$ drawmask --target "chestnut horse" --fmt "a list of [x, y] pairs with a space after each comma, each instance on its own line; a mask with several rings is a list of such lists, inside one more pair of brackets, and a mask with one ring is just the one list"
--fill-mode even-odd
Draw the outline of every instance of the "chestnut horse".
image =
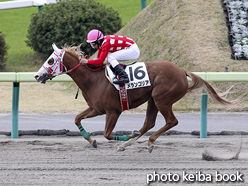
[[[178, 120], [174, 115], [172, 109], [172, 105], [183, 97], [188, 92], [203, 87], [214, 100], [221, 104], [231, 104], [233, 103], [220, 97], [209, 83], [198, 76], [188, 71], [182, 69], [170, 62], [166, 61], [154, 61], [145, 63], [150, 80], [151, 86], [128, 90], [128, 100], [130, 109], [135, 108], [148, 101], [145, 121], [142, 128], [138, 131], [135, 131], [128, 136], [114, 136], [111, 134], [122, 111], [119, 94], [118, 90], [111, 84], [105, 76], [105, 67], [95, 72], [90, 71], [87, 67], [80, 64], [79, 60], [82, 56], [82, 52], [79, 50], [80, 46], [76, 47], [63, 47], [63, 49], [58, 49], [55, 44], [53, 44], [54, 52], [47, 60], [34, 77], [39, 82], [45, 83], [47, 79], [51, 79], [58, 75], [67, 73], [74, 81], [81, 90], [84, 97], [88, 105], [87, 109], [75, 117], [75, 123], [85, 138], [92, 146], [97, 147], [96, 141], [91, 139], [89, 135], [84, 129], [81, 124], [81, 120], [101, 115], [106, 114], [106, 120], [104, 133], [104, 137], [109, 140], [118, 140], [127, 141], [119, 147], [119, 150], [125, 150], [125, 147], [131, 144], [131, 141], [135, 141], [149, 130], [154, 127], [156, 118], [158, 111], [162, 114], [166, 122], [164, 126], [149, 137], [148, 146], [148, 151], [151, 152], [154, 146], [153, 144], [158, 137], [170, 129], [178, 124]], [[191, 84], [188, 84], [187, 76], [191, 78], [192, 80]]]

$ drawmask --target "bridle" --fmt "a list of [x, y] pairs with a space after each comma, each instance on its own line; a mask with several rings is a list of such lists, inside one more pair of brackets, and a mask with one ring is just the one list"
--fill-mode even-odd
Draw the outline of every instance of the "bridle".
[[[48, 73], [48, 77], [51, 79], [56, 76], [63, 75], [63, 74], [67, 74], [75, 70], [80, 66], [83, 65], [79, 62], [75, 67], [71, 68], [73, 69], [67, 70], [67, 68], [63, 63], [63, 59], [65, 52], [66, 51], [62, 49], [59, 55], [58, 56], [56, 52], [53, 52], [54, 58], [56, 58], [54, 63], [53, 64], [46, 67], [46, 63], [42, 66], [47, 72]], [[85, 65], [87, 69], [94, 72], [99, 70], [104, 66], [102, 65], [96, 69], [92, 69], [86, 65]], [[84, 58], [88, 58], [87, 54]], [[64, 67], [65, 71], [63, 71], [63, 69]]]
[[[69, 73], [73, 71], [78, 68], [81, 64], [81, 63], [78, 64], [73, 68], [69, 70], [67, 70], [67, 68], [63, 63], [63, 58], [65, 53], [66, 52], [62, 49], [59, 55], [57, 55], [54, 51], [53, 53], [57, 58], [53, 64], [47, 67], [43, 65], [42, 67], [47, 71], [49, 78], [53, 78], [53, 77]], [[65, 71], [63, 73], [63, 69], [64, 67]]]

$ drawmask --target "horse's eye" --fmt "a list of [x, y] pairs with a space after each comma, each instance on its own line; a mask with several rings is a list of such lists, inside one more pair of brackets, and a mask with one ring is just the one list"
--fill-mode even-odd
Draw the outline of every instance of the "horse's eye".
[[48, 64], [51, 65], [54, 63], [54, 59], [52, 58], [48, 60]]

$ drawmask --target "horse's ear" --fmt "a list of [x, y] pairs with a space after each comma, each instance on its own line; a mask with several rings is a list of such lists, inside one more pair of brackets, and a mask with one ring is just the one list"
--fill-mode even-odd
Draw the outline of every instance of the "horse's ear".
[[57, 54], [60, 54], [61, 50], [61, 49], [58, 48], [55, 44], [54, 42], [52, 45], [52, 46], [54, 50]]

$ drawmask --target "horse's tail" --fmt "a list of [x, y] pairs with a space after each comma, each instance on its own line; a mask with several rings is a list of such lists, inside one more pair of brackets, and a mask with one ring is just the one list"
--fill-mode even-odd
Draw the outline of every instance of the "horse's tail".
[[206, 81], [202, 79], [202, 78], [195, 74], [190, 72], [186, 71], [186, 75], [190, 77], [192, 80], [192, 81], [188, 88], [188, 92], [202, 87], [203, 88], [204, 88], [211, 97], [217, 102], [223, 105], [234, 104], [238, 103], [236, 102], [238, 101], [229, 101], [225, 99], [218, 95], [214, 88]]

